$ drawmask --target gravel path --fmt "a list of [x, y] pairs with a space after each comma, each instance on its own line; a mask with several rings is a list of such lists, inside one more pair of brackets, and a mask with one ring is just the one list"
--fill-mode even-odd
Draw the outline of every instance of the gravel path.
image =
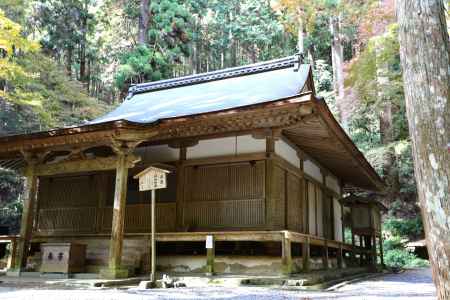
[[435, 290], [431, 280], [431, 272], [429, 269], [412, 270], [399, 274], [388, 275], [344, 286], [334, 292], [312, 292], [295, 289], [252, 287], [215, 287], [172, 289], [158, 289], [145, 291], [108, 289], [97, 290], [91, 289], [79, 290], [68, 290], [56, 287], [32, 289], [28, 287], [4, 287], [0, 286], [0, 300], [15, 300], [19, 299], [34, 300], [59, 300], [63, 299], [72, 300], [151, 300], [155, 299], [162, 300], [173, 299], [177, 300], [194, 299], [204, 300], [209, 299], [218, 299], [229, 300], [242, 299], [246, 300], [255, 299], [269, 300], [294, 299], [298, 300], [305, 299], [393, 299], [400, 300], [407, 299], [411, 300], [418, 299], [435, 299]]

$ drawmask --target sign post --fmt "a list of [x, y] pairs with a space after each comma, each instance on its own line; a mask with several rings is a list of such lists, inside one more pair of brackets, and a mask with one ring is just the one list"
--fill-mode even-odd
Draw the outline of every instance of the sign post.
[[153, 285], [156, 281], [155, 273], [156, 269], [156, 252], [155, 229], [156, 224], [155, 219], [155, 206], [156, 208], [155, 190], [165, 188], [167, 187], [167, 175], [170, 171], [152, 166], [151, 166], [134, 176], [135, 179], [139, 179], [139, 191], [146, 191], [151, 190], [151, 252], [151, 272], [150, 281]]

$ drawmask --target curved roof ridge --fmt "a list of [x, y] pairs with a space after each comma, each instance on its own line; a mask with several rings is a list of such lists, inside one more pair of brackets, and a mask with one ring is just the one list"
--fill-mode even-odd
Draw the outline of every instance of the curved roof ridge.
[[300, 59], [298, 55], [295, 55], [253, 64], [234, 67], [208, 72], [169, 79], [152, 82], [143, 83], [134, 85], [129, 88], [129, 92], [127, 99], [131, 98], [131, 96], [135, 94], [148, 92], [195, 84], [241, 76], [280, 69], [292, 67], [300, 63]]

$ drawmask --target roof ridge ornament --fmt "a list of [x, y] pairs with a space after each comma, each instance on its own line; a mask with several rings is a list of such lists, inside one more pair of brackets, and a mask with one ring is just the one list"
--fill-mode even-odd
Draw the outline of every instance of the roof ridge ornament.
[[124, 102], [131, 99], [134, 94], [134, 92], [136, 88], [136, 84], [130, 84], [130, 86], [128, 90], [128, 93], [124, 100]]
[[298, 52], [298, 53], [294, 55], [294, 68], [293, 70], [294, 72], [298, 72], [302, 63], [303, 63], [304, 59], [304, 53], [302, 52]]

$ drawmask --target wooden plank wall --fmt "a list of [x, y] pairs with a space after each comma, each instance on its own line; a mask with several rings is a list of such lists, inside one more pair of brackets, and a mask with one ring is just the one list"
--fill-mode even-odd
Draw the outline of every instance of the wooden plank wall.
[[185, 167], [184, 205], [183, 209], [184, 213], [184, 225], [190, 231], [209, 229], [240, 229], [257, 228], [264, 225], [265, 219], [265, 195], [264, 191], [265, 177], [265, 161], [258, 161], [192, 166]]
[[272, 209], [269, 211], [268, 224], [272, 230], [282, 230], [287, 229], [303, 233], [305, 229], [304, 224], [304, 212], [305, 206], [304, 193], [302, 192], [303, 184], [303, 179], [299, 169], [281, 158], [277, 157], [272, 165], [272, 181], [271, 185], [272, 193], [271, 192], [272, 199], [266, 199], [271, 202]]
[[290, 230], [300, 232], [304, 232], [302, 216], [303, 218], [304, 201], [302, 195], [302, 187], [301, 183], [302, 179], [289, 172], [286, 172], [286, 184], [287, 210], [287, 229]]
[[272, 201], [273, 205], [273, 209], [271, 212], [271, 221], [272, 229], [277, 230], [281, 229], [285, 229], [286, 225], [286, 220], [285, 216], [286, 210], [286, 197], [285, 170], [280, 166], [275, 164], [273, 169], [272, 188], [273, 192], [272, 193], [272, 198], [267, 201]]
[[[286, 229], [298, 232], [333, 238], [332, 225], [332, 203], [326, 193], [322, 194], [322, 188], [320, 184], [303, 176], [299, 168], [278, 157], [267, 159], [221, 163], [210, 162], [197, 165], [190, 164], [183, 166], [183, 187], [178, 187], [178, 193], [184, 198], [178, 204], [178, 216], [176, 199], [157, 203], [157, 231], [162, 232], [176, 232], [177, 216], [179, 220], [179, 230], [186, 231], [223, 230], [282, 230]], [[86, 233], [109, 233], [112, 221], [112, 202], [114, 190], [114, 172], [98, 172], [98, 173], [50, 178], [45, 177], [40, 180], [38, 225], [37, 230], [41, 234], [63, 233], [67, 234]], [[150, 209], [146, 195], [139, 194], [139, 200], [127, 204], [125, 216], [125, 231], [129, 233], [142, 233], [149, 232], [150, 224]], [[129, 197], [135, 199], [136, 195], [130, 193]], [[269, 186], [270, 194], [265, 193]]]
[[309, 181], [306, 181], [307, 189], [308, 209], [309, 234], [313, 235], [317, 235], [318, 230], [317, 227], [317, 211], [316, 190], [316, 186], [313, 182]]
[[[335, 222], [334, 217], [335, 219], [334, 209], [335, 209], [332, 196], [327, 191], [323, 191], [320, 185], [310, 180], [306, 180], [307, 189], [306, 194], [308, 201], [308, 215], [309, 228], [308, 233], [329, 239], [334, 240], [335, 236], [334, 230]], [[336, 208], [340, 210], [340, 207]]]
[[[105, 233], [111, 231], [112, 219], [112, 208], [110, 204], [114, 191], [114, 173], [101, 172], [95, 174], [46, 178], [41, 178], [39, 189], [39, 209], [36, 229], [41, 234], [80, 234]], [[125, 227], [126, 232], [135, 233], [150, 232], [150, 204], [140, 204], [128, 204], [126, 208]], [[175, 200], [170, 202], [157, 203], [156, 212], [158, 223], [157, 230], [161, 232], [175, 231], [176, 205]]]
[[[147, 204], [134, 204], [132, 205], [127, 205], [125, 213], [125, 232], [134, 233], [147, 233], [151, 231], [151, 205]], [[170, 232], [175, 231], [176, 203], [157, 203], [156, 208], [156, 230], [159, 232]], [[101, 232], [110, 232], [112, 224], [112, 207], [103, 208], [103, 217], [102, 221]]]
[[306, 192], [306, 196], [308, 200], [308, 223], [309, 229], [307, 233], [321, 237], [329, 238], [330, 239], [334, 239], [334, 219], [332, 197], [328, 193], [323, 191], [320, 185], [310, 180], [306, 180], [306, 184], [307, 188]]

